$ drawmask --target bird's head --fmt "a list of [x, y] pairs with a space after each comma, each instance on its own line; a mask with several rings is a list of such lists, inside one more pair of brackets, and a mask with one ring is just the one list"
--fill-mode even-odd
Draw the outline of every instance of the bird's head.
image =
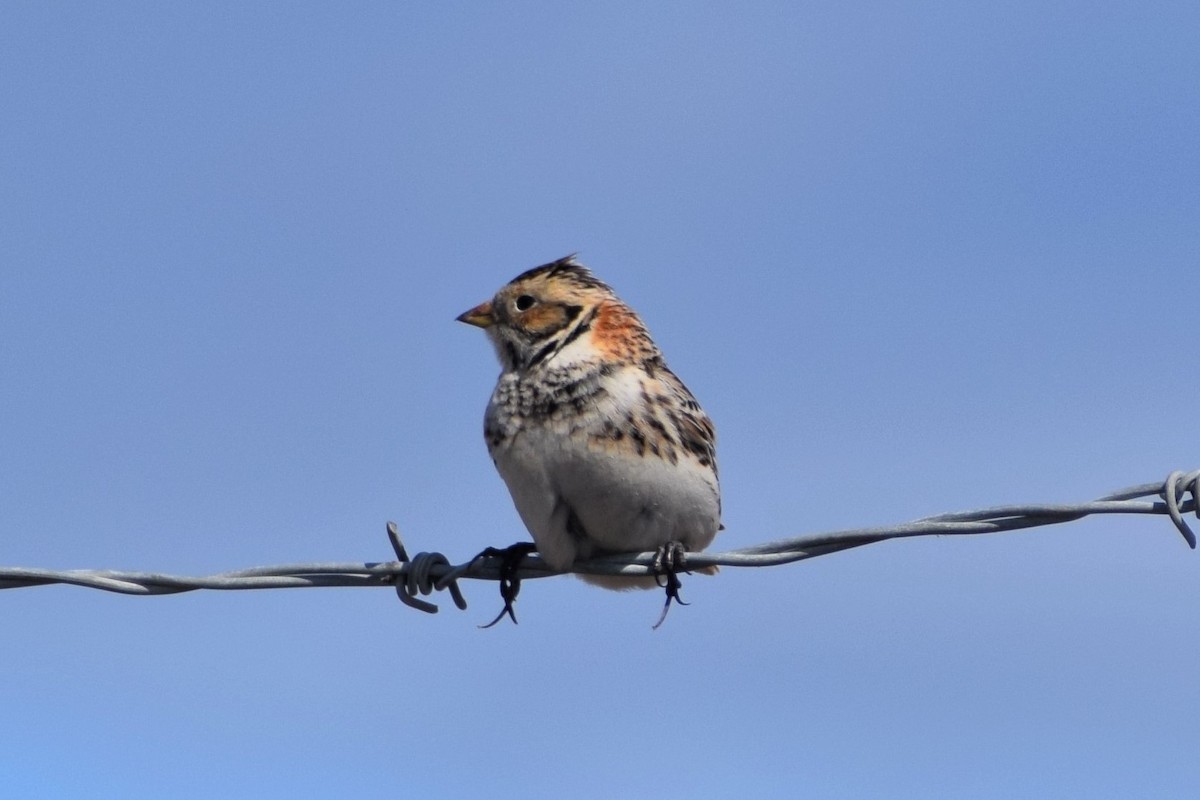
[[607, 301], [618, 302], [611, 288], [598, 279], [572, 255], [524, 272], [499, 290], [493, 298], [459, 315], [456, 320], [485, 329], [488, 334], [506, 371], [529, 368], [546, 360], [586, 331], [598, 307]]

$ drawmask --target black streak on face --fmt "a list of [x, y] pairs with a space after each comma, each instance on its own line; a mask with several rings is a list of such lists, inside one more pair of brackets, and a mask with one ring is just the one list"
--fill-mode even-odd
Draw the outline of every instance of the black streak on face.
[[[591, 317], [583, 321], [572, 330], [563, 341], [561, 346], [565, 347], [575, 340], [581, 335], [590, 329], [591, 325]], [[569, 321], [573, 321], [582, 312], [582, 307], [578, 306], [569, 306], [566, 310]]]
[[551, 342], [538, 351], [530, 360], [528, 366], [532, 366], [537, 364], [544, 360], [558, 349], [557, 343]]

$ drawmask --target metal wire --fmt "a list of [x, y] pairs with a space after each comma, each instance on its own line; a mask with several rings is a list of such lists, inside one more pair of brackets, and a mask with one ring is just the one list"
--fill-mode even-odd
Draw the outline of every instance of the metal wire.
[[[389, 522], [386, 530], [398, 560], [386, 562], [326, 562], [260, 567], [197, 577], [114, 570], [58, 570], [0, 567], [0, 590], [60, 583], [131, 595], [163, 595], [199, 590], [232, 590], [321, 587], [394, 587], [401, 601], [412, 608], [435, 614], [439, 607], [417, 597], [448, 589], [458, 609], [468, 607], [456, 583], [460, 579], [500, 580], [500, 558], [482, 555], [455, 566], [441, 553], [419, 553], [410, 558], [394, 523]], [[1071, 505], [1013, 505], [937, 515], [894, 526], [856, 529], [799, 536], [726, 552], [686, 554], [685, 570], [709, 566], [746, 567], [776, 566], [891, 539], [931, 535], [970, 535], [1019, 530], [1068, 522], [1098, 514], [1144, 514], [1168, 516], [1191, 548], [1196, 549], [1196, 537], [1182, 515], [1192, 512], [1200, 519], [1200, 470], [1189, 472], [1172, 472], [1164, 482], [1131, 487], [1086, 503]], [[596, 575], [646, 576], [654, 574], [655, 552], [609, 556], [575, 564], [571, 572]], [[524, 559], [516, 576], [522, 580], [560, 575], [534, 555]]]

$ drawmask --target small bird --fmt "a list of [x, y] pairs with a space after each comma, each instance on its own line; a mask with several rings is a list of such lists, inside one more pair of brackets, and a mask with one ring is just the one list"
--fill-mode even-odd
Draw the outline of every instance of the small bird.
[[[639, 316], [572, 255], [521, 273], [487, 301], [458, 316], [459, 321], [485, 329], [496, 350], [502, 369], [484, 416], [486, 446], [542, 559], [553, 569], [567, 570], [574, 562], [602, 554], [657, 551], [656, 568], [667, 574], [665, 614], [680, 587], [674, 570], [684, 551], [704, 550], [722, 527], [714, 426], [685, 384], [669, 369]], [[583, 580], [614, 589], [654, 586], [658, 578], [582, 575]], [[518, 562], [533, 547], [516, 545], [508, 549]], [[516, 620], [502, 581], [505, 611]], [[507, 570], [515, 598], [514, 563]]]

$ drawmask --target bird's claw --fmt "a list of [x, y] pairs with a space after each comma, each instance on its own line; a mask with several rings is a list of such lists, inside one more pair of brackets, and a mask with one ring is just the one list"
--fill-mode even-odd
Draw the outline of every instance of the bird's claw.
[[685, 571], [686, 550], [679, 541], [671, 541], [659, 547], [656, 551], [652, 568], [657, 586], [665, 589], [666, 598], [659, 618], [651, 628], [657, 630], [665, 620], [672, 602], [682, 605], [689, 605], [678, 595], [682, 585], [677, 573]]
[[491, 628], [507, 615], [514, 624], [519, 624], [512, 605], [520, 591], [520, 579], [517, 575], [518, 568], [525, 557], [537, 550], [533, 542], [519, 542], [504, 548], [488, 547], [477, 555], [476, 559], [487, 557], [495, 557], [500, 559], [500, 594], [505, 604], [498, 615], [489, 624], [478, 626], [483, 629]]

